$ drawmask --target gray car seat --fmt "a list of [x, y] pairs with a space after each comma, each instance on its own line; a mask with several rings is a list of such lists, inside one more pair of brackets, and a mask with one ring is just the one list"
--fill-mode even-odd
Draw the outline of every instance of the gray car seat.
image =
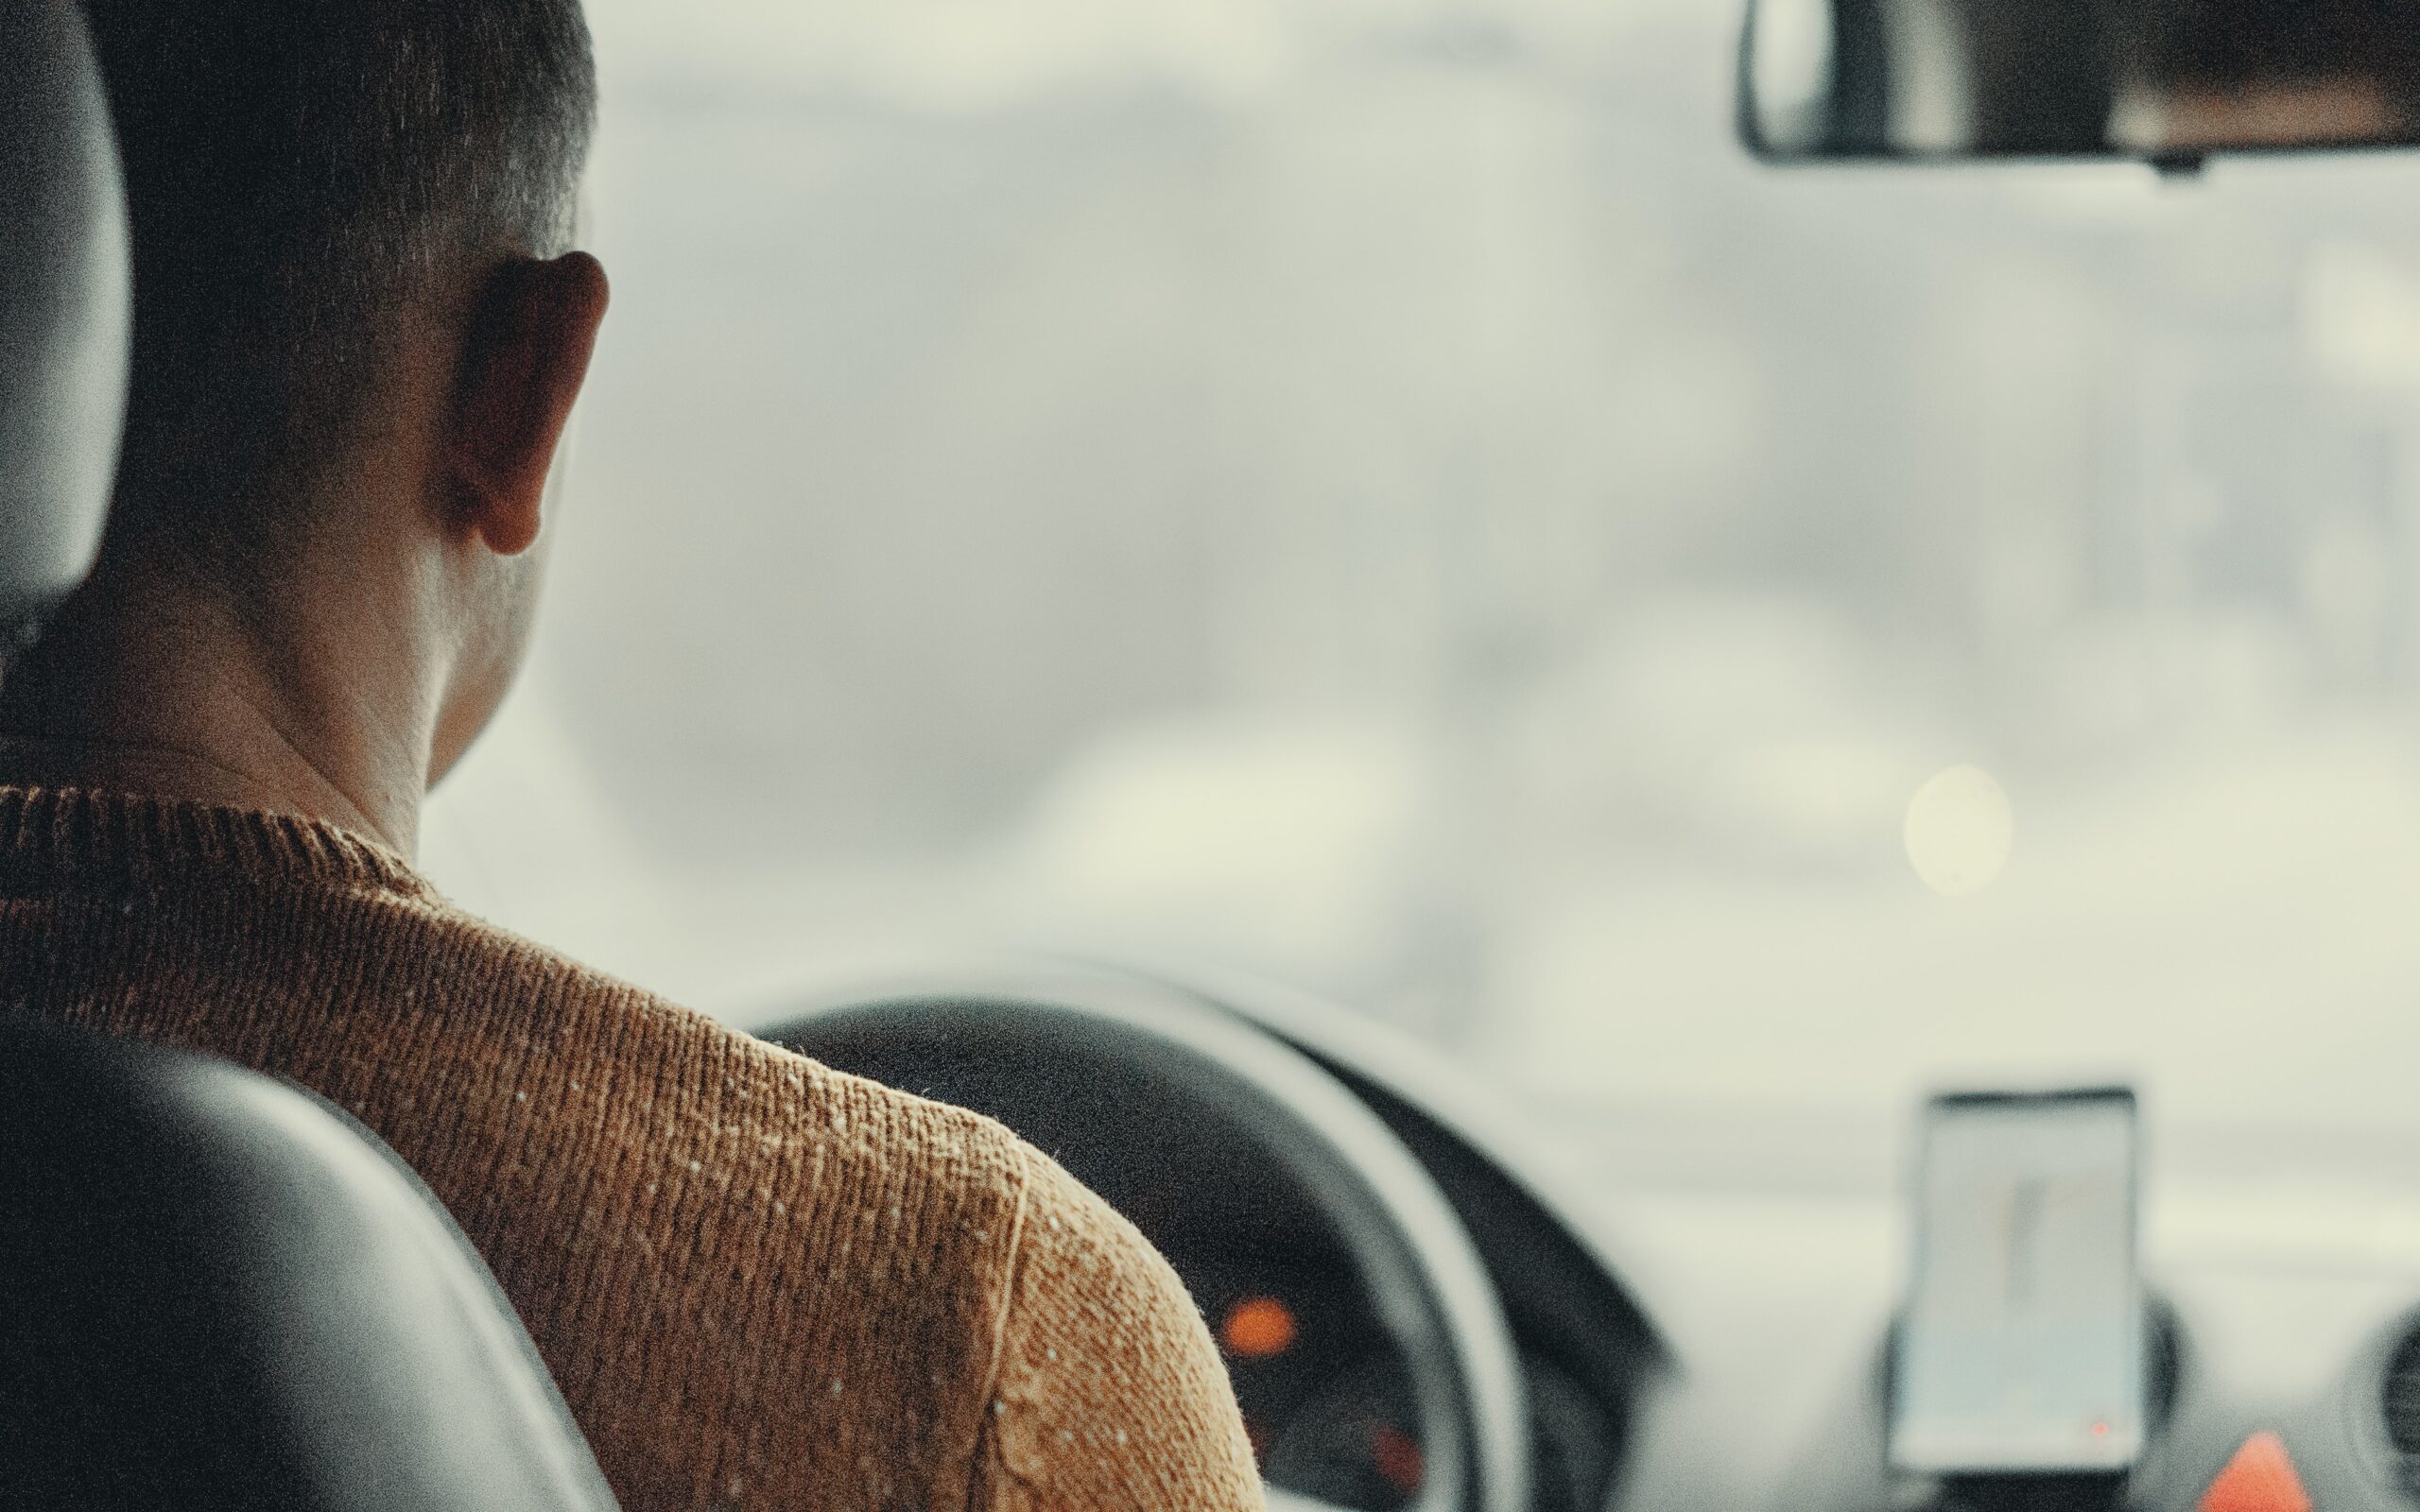
[[[0, 1002], [0, 1510], [214, 1512], [241, 1507], [332, 1512], [610, 1512], [614, 1503], [526, 1332], [443, 1210], [390, 1151], [343, 1115], [302, 1091], [201, 1056], [110, 1040], [41, 1022], [40, 1005]], [[0, 618], [12, 632], [39, 621], [87, 572], [108, 501], [124, 388], [130, 313], [124, 215], [106, 109], [78, 13], [69, 0], [0, 0]]]

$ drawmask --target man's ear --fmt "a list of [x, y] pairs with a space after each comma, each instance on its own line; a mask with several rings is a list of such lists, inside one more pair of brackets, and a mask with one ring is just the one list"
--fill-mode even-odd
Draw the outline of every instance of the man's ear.
[[610, 295], [602, 266], [585, 252], [572, 252], [549, 261], [514, 261], [493, 275], [479, 297], [458, 371], [446, 454], [458, 522], [498, 555], [518, 555], [538, 539], [546, 477], [585, 377]]

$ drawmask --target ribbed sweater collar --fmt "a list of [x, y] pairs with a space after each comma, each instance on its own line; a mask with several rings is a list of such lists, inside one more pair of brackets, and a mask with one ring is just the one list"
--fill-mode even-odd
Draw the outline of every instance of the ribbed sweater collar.
[[13, 888], [74, 885], [90, 887], [174, 885], [202, 877], [294, 882], [351, 890], [386, 891], [434, 903], [441, 896], [405, 859], [384, 847], [329, 824], [301, 816], [232, 808], [187, 800], [78, 789], [0, 786], [0, 882]]

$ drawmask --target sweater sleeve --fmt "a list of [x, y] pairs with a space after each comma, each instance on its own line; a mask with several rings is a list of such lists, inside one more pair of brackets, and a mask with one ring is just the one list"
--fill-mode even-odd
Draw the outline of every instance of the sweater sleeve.
[[974, 1469], [969, 1512], [1118, 1512], [1183, 1508], [1210, 1512], [1260, 1512], [1265, 1501], [1231, 1384], [1202, 1319], [1175, 1272], [1132, 1226], [1046, 1157], [1028, 1154], [1029, 1178], [1009, 1280], [993, 1385]]

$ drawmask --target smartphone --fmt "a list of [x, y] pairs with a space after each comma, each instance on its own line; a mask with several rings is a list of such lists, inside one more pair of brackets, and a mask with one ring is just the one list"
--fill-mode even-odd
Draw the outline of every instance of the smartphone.
[[1892, 1353], [1887, 1439], [1890, 1462], [1897, 1469], [1932, 1474], [2118, 1471], [2132, 1467], [2142, 1453], [2148, 1411], [2146, 1309], [2137, 1259], [2138, 1120], [2135, 1097], [2125, 1088], [2050, 1092], [1951, 1094], [1934, 1098], [1924, 1111], [1915, 1179], [1912, 1275]]

